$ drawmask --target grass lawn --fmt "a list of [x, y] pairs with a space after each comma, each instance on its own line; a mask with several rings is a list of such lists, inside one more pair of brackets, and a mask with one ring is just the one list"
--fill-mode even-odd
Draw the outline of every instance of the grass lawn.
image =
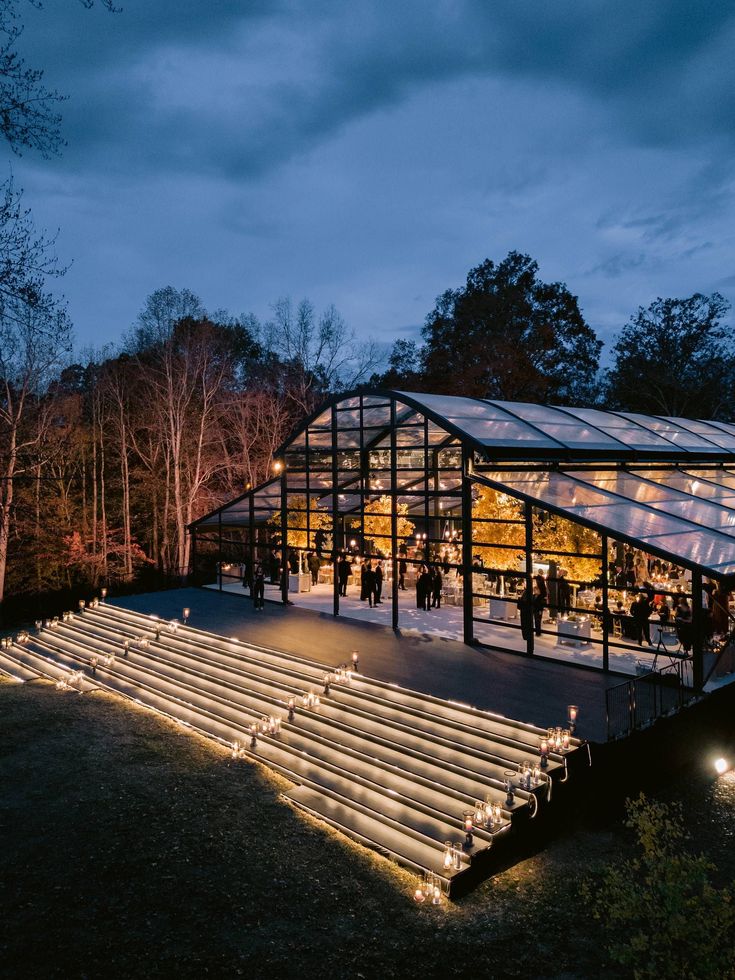
[[101, 693], [79, 696], [38, 680], [24, 686], [0, 680], [0, 977], [15, 977], [291, 977], [565, 977], [616, 976], [606, 962], [601, 931], [576, 896], [581, 876], [620, 854], [624, 830], [579, 828], [554, 840], [549, 847], [489, 881], [454, 905], [419, 907], [411, 901], [416, 878], [295, 811], [279, 797], [287, 783], [256, 764], [232, 760], [224, 749], [123, 700]]

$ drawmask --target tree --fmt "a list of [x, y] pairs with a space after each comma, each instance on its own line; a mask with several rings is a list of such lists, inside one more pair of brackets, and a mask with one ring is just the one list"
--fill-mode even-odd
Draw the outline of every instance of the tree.
[[169, 524], [173, 533], [173, 555], [166, 554], [165, 564], [178, 575], [184, 576], [188, 570], [190, 541], [187, 531], [206, 487], [224, 470], [218, 426], [222, 401], [234, 383], [239, 357], [246, 340], [239, 325], [214, 323], [206, 317], [198, 297], [186, 290], [179, 291], [167, 286], [148, 297], [137, 328], [129, 342], [137, 361], [138, 371], [145, 393], [145, 403], [140, 406], [142, 416], [131, 439], [147, 466], [158, 492], [156, 474], [165, 473], [157, 504], [162, 507], [161, 527], [164, 545], [168, 546]]
[[[0, 0], [0, 132], [15, 153], [20, 154], [24, 148], [34, 150], [47, 157], [59, 152], [63, 144], [60, 129], [61, 117], [56, 108], [65, 98], [54, 90], [47, 89], [44, 84], [42, 70], [28, 66], [17, 50], [23, 27], [19, 0]], [[112, 11], [116, 10], [112, 0], [100, 0], [101, 5]], [[84, 7], [91, 8], [95, 0], [79, 0]], [[41, 7], [40, 0], [26, 0], [33, 5]]]
[[514, 569], [523, 556], [525, 547], [525, 525], [523, 504], [515, 498], [487, 486], [476, 485], [472, 508], [472, 544], [485, 545], [481, 552], [485, 567], [501, 570]]
[[[309, 533], [313, 534], [319, 530], [329, 530], [332, 525], [332, 517], [330, 513], [320, 507], [318, 499], [314, 497], [309, 498], [307, 507], [307, 499], [304, 495], [290, 498], [287, 514], [287, 547], [302, 549], [310, 547]], [[271, 517], [267, 522], [281, 530], [281, 517], [280, 512]]]
[[733, 967], [733, 944], [735, 940], [735, 910], [730, 888], [715, 888], [710, 879], [715, 867], [703, 857], [690, 854], [685, 847], [686, 838], [679, 808], [651, 801], [641, 794], [637, 800], [627, 802], [627, 827], [633, 830], [641, 853], [631, 860], [618, 860], [604, 871], [598, 884], [587, 882], [583, 888], [583, 900], [591, 905], [593, 916], [603, 923], [610, 938], [609, 953], [615, 962], [631, 970], [635, 978], [655, 980], [690, 978], [732, 978], [735, 974]]
[[0, 604], [4, 597], [9, 545], [16, 505], [16, 481], [35, 472], [39, 465], [37, 454], [42, 443], [44, 430], [51, 421], [49, 413], [43, 413], [43, 399], [54, 371], [71, 349], [71, 326], [64, 310], [51, 296], [40, 291], [41, 282], [28, 282], [25, 298], [5, 296], [0, 302]]
[[282, 298], [273, 305], [273, 317], [262, 329], [262, 344], [274, 360], [271, 366], [280, 372], [283, 394], [294, 403], [302, 413], [309, 413], [321, 399], [331, 392], [353, 388], [367, 377], [378, 361], [377, 346], [371, 341], [360, 343], [334, 306], [328, 306], [318, 317], [311, 303], [304, 298], [294, 310], [290, 299]]
[[388, 369], [382, 374], [374, 374], [369, 381], [371, 385], [383, 388], [416, 390], [420, 383], [420, 352], [417, 344], [414, 340], [399, 339], [394, 342], [388, 361]]
[[599, 555], [601, 551], [601, 540], [597, 532], [555, 514], [534, 512], [533, 539], [535, 551], [552, 553], [547, 556], [566, 570], [571, 581], [582, 583], [591, 583], [597, 580], [601, 573], [601, 557], [584, 557], [590, 555]]
[[[370, 539], [388, 539], [392, 538], [392, 520], [390, 515], [392, 507], [392, 500], [390, 496], [385, 495], [366, 504], [364, 508], [364, 537]], [[398, 502], [396, 506], [397, 520], [397, 539], [410, 537], [413, 533], [415, 524], [408, 519], [408, 504]], [[351, 522], [352, 528], [359, 528], [361, 524], [359, 519]]]
[[583, 318], [576, 299], [563, 283], [544, 283], [538, 276], [538, 264], [528, 256], [512, 251], [499, 265], [488, 259], [469, 272], [464, 288], [446, 291], [438, 299], [424, 326], [423, 370], [421, 382], [428, 390], [475, 397], [581, 404], [592, 399], [601, 345]]
[[622, 330], [613, 349], [614, 361], [606, 379], [606, 400], [609, 407], [656, 415], [731, 419], [735, 410], [735, 339], [723, 320], [730, 308], [728, 302], [717, 292], [709, 296], [697, 293], [685, 299], [657, 299], [647, 308], [640, 307]]

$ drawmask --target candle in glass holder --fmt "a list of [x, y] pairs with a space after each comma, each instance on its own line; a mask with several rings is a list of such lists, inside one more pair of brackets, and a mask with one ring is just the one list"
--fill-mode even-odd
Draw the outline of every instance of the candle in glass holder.
[[571, 727], [573, 728], [576, 723], [579, 711], [578, 705], [568, 705], [568, 719]]
[[509, 806], [513, 805], [514, 801], [514, 791], [513, 778], [515, 774], [513, 771], [507, 770], [504, 773], [506, 793], [507, 793], [506, 800], [506, 805]]
[[485, 812], [483, 804], [481, 801], [476, 801], [474, 808], [474, 821], [475, 825], [480, 826], [485, 822]]
[[544, 737], [539, 740], [539, 750], [541, 761], [541, 766], [544, 770], [548, 766], [549, 744], [549, 739]]
[[414, 900], [418, 905], [424, 902], [426, 897], [423, 888], [423, 883], [420, 883], [417, 887], [414, 893]]
[[451, 841], [446, 841], [443, 859], [443, 866], [446, 871], [452, 868], [454, 860], [452, 845]]
[[567, 751], [570, 747], [570, 734], [569, 730], [563, 730], [562, 735], [562, 750]]

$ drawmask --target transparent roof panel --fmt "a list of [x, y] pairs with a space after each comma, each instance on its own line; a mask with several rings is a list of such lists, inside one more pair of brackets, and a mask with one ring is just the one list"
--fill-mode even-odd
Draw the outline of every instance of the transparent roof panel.
[[583, 482], [623, 496], [629, 499], [648, 503], [652, 501], [676, 499], [679, 495], [679, 491], [643, 480], [639, 477], [633, 474], [621, 471], [606, 471], [574, 471], [571, 475]]
[[[670, 486], [653, 486], [651, 497], [645, 499], [648, 483], [632, 474], [621, 474], [607, 480], [603, 471], [587, 471], [586, 476], [593, 482], [579, 483], [579, 470], [573, 476], [560, 471], [540, 472], [494, 472], [492, 478], [509, 492], [521, 493], [540, 506], [554, 507], [570, 517], [593, 523], [611, 534], [637, 541], [643, 548], [650, 547], [666, 553], [675, 560], [691, 563], [722, 572], [729, 562], [735, 563], [735, 514], [713, 501], [698, 499], [695, 491], [673, 492]], [[676, 470], [654, 471], [663, 485], [667, 477], [676, 483], [697, 488], [703, 483]], [[661, 497], [662, 493], [672, 493], [672, 500]], [[621, 490], [631, 498], [622, 499]], [[615, 493], [606, 488], [616, 486]]]
[[396, 393], [403, 398], [410, 397], [489, 449], [502, 447], [540, 452], [542, 459], [544, 449], [557, 456], [560, 449], [583, 453], [605, 452], [606, 456], [617, 455], [622, 459], [646, 454], [677, 457], [689, 453], [702, 456], [735, 454], [735, 426], [728, 427], [726, 423], [708, 423], [672, 418], [654, 417], [633, 413], [612, 413], [594, 409], [537, 405], [529, 403], [479, 399], [457, 396], [416, 393]]
[[424, 406], [444, 418], [470, 436], [488, 446], [498, 446], [511, 445], [521, 439], [528, 447], [555, 449], [560, 445], [534, 428], [515, 418], [492, 403], [464, 397], [422, 394], [414, 396]]
[[735, 472], [727, 469], [720, 468], [716, 469], [694, 469], [688, 466], [686, 474], [695, 478], [735, 492]]
[[670, 420], [663, 418], [650, 417], [634, 413], [619, 413], [620, 415], [657, 433], [678, 448], [687, 451], [717, 452], [720, 447], [711, 441], [689, 429], [686, 429]]
[[697, 420], [691, 420], [680, 418], [667, 418], [668, 421], [692, 432], [700, 435], [720, 448], [731, 451], [735, 451], [735, 432], [730, 431], [726, 428], [721, 428], [719, 423], [709, 423]]
[[613, 414], [593, 409], [575, 408], [565, 408], [564, 410], [579, 419], [593, 425], [628, 449], [640, 449], [667, 452], [672, 452], [672, 444], [661, 436], [647, 428], [629, 419]]
[[647, 472], [647, 478], [670, 487], [675, 488], [693, 496], [720, 501], [729, 507], [735, 496], [735, 481], [729, 486], [721, 474], [716, 477], [699, 478], [678, 470], [657, 470]]

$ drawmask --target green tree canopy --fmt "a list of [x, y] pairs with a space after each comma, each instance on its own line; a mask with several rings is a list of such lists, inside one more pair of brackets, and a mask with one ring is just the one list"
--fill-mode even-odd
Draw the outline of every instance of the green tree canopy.
[[697, 293], [685, 299], [657, 299], [647, 308], [640, 307], [624, 327], [613, 349], [614, 363], [606, 378], [606, 399], [610, 407], [651, 414], [697, 418], [732, 418], [735, 402], [733, 387], [735, 380], [735, 341], [723, 320], [730, 308], [728, 303], [718, 292], [708, 296]]
[[583, 318], [576, 299], [563, 283], [544, 283], [538, 276], [538, 264], [528, 256], [513, 251], [498, 265], [489, 259], [470, 271], [464, 287], [442, 293], [424, 325], [423, 371], [420, 381], [428, 390], [477, 397], [584, 404], [591, 399], [602, 345]]

